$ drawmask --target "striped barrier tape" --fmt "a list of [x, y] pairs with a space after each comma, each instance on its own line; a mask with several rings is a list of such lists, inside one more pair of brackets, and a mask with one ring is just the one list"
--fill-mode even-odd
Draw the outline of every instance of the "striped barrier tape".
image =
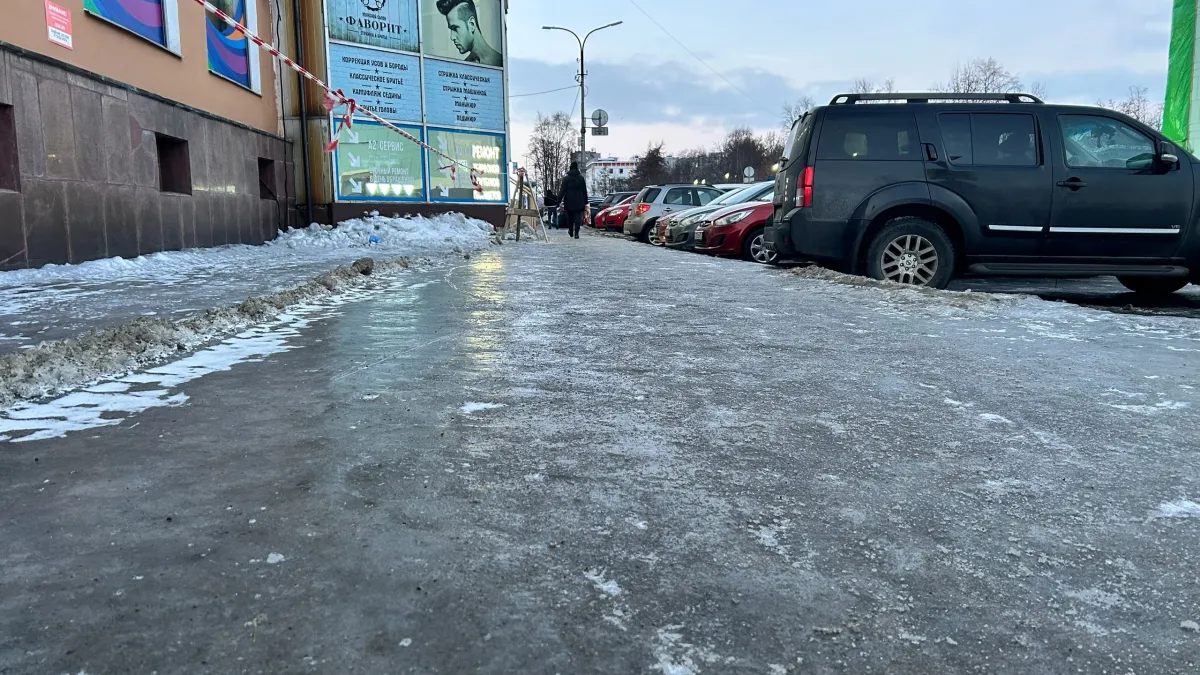
[[268, 52], [275, 58], [325, 91], [323, 106], [330, 114], [335, 109], [344, 105], [347, 109], [340, 119], [331, 142], [326, 148], [326, 152], [334, 152], [338, 145], [341, 130], [352, 128], [354, 113], [361, 113], [419, 146], [448, 161], [448, 165], [438, 169], [450, 168], [453, 181], [458, 166], [469, 170], [472, 184], [477, 192], [484, 193], [483, 188], [477, 177], [477, 169], [455, 159], [406, 132], [367, 108], [358, 105], [354, 99], [346, 96], [341, 90], [335, 90], [255, 34], [246, 27], [206, 0], [194, 0], [199, 4], [234, 28], [242, 32], [252, 42]]

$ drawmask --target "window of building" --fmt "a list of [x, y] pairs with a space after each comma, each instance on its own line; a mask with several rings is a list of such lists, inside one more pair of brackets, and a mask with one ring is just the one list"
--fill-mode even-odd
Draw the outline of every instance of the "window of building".
[[[248, 38], [246, 34], [230, 25], [210, 11], [206, 11], [206, 29], [208, 60], [210, 72], [257, 93], [261, 93], [259, 82], [259, 50]], [[209, 0], [236, 21], [247, 27], [252, 32], [257, 33], [257, 3], [252, 0]]]
[[971, 118], [972, 149], [975, 165], [1002, 166], [1035, 166], [1039, 164], [1036, 124], [1032, 115], [1016, 113], [972, 113]]
[[869, 113], [861, 110], [829, 110], [825, 119], [818, 148], [818, 160], [922, 161], [913, 112], [900, 109]]
[[15, 115], [13, 106], [7, 105], [0, 105], [0, 190], [18, 191], [20, 188]]
[[1106, 117], [1086, 115], [1060, 115], [1059, 120], [1063, 140], [1066, 163], [1069, 167], [1084, 168], [1146, 169], [1153, 166], [1156, 154], [1154, 142], [1136, 129], [1118, 120]]
[[192, 195], [192, 185], [190, 171], [190, 157], [187, 141], [156, 133], [156, 142], [159, 166], [160, 190], [163, 192]]
[[278, 200], [276, 193], [276, 165], [275, 161], [264, 158], [258, 158], [258, 167], [260, 195], [261, 199]]
[[[84, 0], [84, 9], [86, 13], [109, 22], [133, 33], [178, 55], [182, 53], [180, 39], [178, 9], [178, 0]], [[222, 0], [217, 0], [218, 7]]]

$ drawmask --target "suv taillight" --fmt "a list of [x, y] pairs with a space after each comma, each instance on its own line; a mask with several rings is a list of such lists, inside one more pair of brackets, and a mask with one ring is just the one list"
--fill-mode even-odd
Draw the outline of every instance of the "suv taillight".
[[638, 215], [646, 213], [651, 209], [651, 205], [647, 203], [639, 203], [636, 207], [636, 214]]
[[798, 176], [795, 203], [796, 207], [806, 208], [812, 206], [813, 199], [814, 167], [810, 166], [804, 169], [802, 173]]

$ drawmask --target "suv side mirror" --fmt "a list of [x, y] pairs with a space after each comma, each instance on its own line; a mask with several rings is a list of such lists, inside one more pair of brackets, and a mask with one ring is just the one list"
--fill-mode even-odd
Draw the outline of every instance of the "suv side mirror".
[[1163, 164], [1173, 168], [1179, 163], [1179, 159], [1178, 155], [1174, 154], [1174, 147], [1169, 143], [1165, 142], [1161, 142], [1159, 146], [1159, 161]]

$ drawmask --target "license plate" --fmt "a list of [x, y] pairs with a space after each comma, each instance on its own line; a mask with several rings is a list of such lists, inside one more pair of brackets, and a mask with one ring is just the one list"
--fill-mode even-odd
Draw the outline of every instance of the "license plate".
[[704, 232], [698, 230], [695, 234], [695, 241], [698, 243], [702, 243], [704, 240]]

